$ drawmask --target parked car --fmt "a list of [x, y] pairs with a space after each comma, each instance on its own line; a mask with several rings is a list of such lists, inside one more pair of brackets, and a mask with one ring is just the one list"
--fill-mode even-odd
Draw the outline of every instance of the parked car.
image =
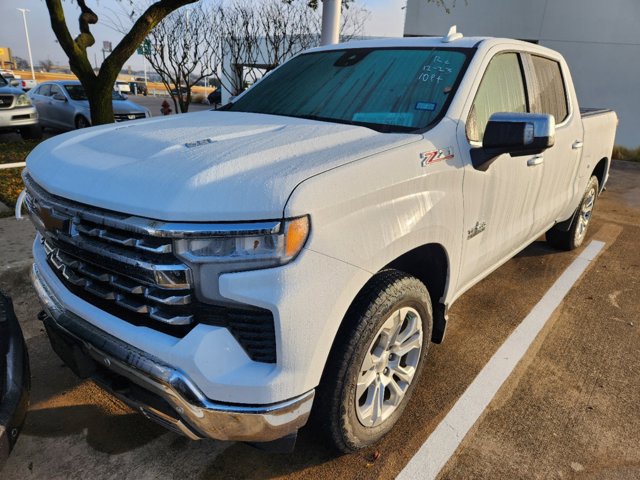
[[130, 94], [131, 90], [129, 82], [123, 81], [116, 81], [114, 85], [114, 90], [120, 93], [121, 94]]
[[222, 103], [221, 90], [217, 89], [213, 91], [207, 96], [207, 99], [210, 105], [216, 106], [221, 104]]
[[33, 79], [21, 79], [20, 81], [20, 85], [22, 89], [26, 92], [27, 92], [34, 88], [38, 85], [37, 81]]
[[17, 86], [21, 87], [23, 91], [27, 92], [28, 91], [33, 88], [37, 85], [37, 81], [33, 79], [22, 79], [21, 76], [17, 75], [10, 71], [4, 70], [0, 71], [0, 75], [2, 75], [10, 84], [13, 80], [17, 80], [18, 82]]
[[295, 56], [221, 110], [158, 118], [127, 128], [105, 125], [91, 135], [73, 134], [48, 140], [30, 153], [23, 177], [27, 190], [25, 203], [39, 232], [34, 245], [33, 282], [46, 311], [44, 321], [54, 349], [82, 376], [92, 377], [152, 419], [189, 437], [291, 444], [313, 408], [329, 443], [345, 453], [369, 446], [386, 434], [398, 420], [421, 376], [429, 343], [443, 341], [449, 307], [467, 290], [544, 233], [552, 246], [571, 250], [583, 244], [594, 206], [607, 181], [617, 121], [614, 111], [593, 110], [581, 112], [567, 64], [558, 52], [528, 42], [480, 37], [465, 38], [453, 30], [446, 37], [371, 40], [320, 47]]
[[190, 89], [185, 86], [175, 87], [171, 90], [170, 91], [170, 95], [174, 97], [179, 95], [179, 91], [181, 95], [186, 96], [191, 92], [191, 89]]
[[0, 132], [19, 132], [23, 139], [36, 139], [41, 138], [42, 132], [37, 111], [28, 95], [19, 88], [19, 80], [14, 79], [8, 80], [2, 75], [0, 75]]
[[[44, 82], [33, 90], [29, 94], [40, 115], [41, 126], [61, 129], [79, 129], [91, 126], [91, 117], [89, 103], [84, 88], [79, 81], [70, 81], [61, 80]], [[115, 121], [118, 122], [151, 117], [149, 110], [125, 99], [120, 93], [112, 91], [112, 99]]]
[[135, 95], [142, 95], [146, 96], [148, 92], [147, 91], [147, 87], [145, 83], [143, 82], [129, 82], [129, 84], [130, 92]]
[[27, 412], [30, 394], [30, 374], [28, 354], [22, 333], [11, 302], [9, 297], [0, 292], [0, 471], [17, 440], [23, 425]]

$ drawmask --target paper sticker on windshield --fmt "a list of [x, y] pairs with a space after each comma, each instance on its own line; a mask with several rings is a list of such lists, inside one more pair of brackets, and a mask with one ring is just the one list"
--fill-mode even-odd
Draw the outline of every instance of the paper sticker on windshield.
[[435, 111], [437, 104], [433, 102], [417, 102], [414, 109], [418, 110], [431, 111]]
[[453, 147], [447, 147], [445, 148], [427, 152], [420, 153], [419, 156], [421, 160], [421, 166], [425, 167], [429, 165], [443, 161], [449, 159], [454, 158]]

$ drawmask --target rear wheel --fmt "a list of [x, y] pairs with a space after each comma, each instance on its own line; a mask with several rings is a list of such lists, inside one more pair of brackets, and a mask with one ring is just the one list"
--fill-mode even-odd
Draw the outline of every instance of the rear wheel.
[[76, 129], [80, 129], [90, 127], [90, 123], [88, 119], [87, 118], [81, 115], [76, 118], [75, 125], [76, 125]]
[[351, 452], [371, 445], [388, 433], [401, 415], [421, 374], [432, 329], [432, 313], [429, 295], [425, 285], [414, 277], [398, 271], [388, 270], [377, 275], [356, 301], [345, 320], [345, 329], [341, 330], [331, 353], [319, 391], [317, 418], [333, 445], [342, 452]]
[[568, 230], [564, 231], [560, 230], [557, 226], [552, 227], [546, 234], [546, 239], [549, 244], [556, 248], [563, 250], [572, 250], [580, 246], [584, 241], [592, 215], [599, 189], [599, 183], [597, 177], [592, 176], [587, 186], [586, 190], [579, 207]]

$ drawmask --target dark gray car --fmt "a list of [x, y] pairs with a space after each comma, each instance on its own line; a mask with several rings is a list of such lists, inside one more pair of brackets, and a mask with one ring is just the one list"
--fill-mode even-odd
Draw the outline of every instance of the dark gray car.
[[[42, 83], [36, 88], [30, 91], [29, 95], [37, 109], [41, 126], [61, 129], [70, 129], [83, 128], [91, 126], [91, 117], [89, 105], [85, 91], [79, 81], [52, 81]], [[130, 101], [118, 92], [112, 91], [112, 98], [114, 113], [114, 118], [116, 122], [146, 118], [151, 116], [149, 110]]]

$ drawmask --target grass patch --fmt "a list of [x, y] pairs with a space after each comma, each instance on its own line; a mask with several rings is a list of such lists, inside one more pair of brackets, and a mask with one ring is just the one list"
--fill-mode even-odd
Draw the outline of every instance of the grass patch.
[[640, 147], [633, 148], [629, 148], [618, 145], [614, 146], [612, 157], [613, 159], [640, 162]]
[[[6, 169], [0, 170], [0, 201], [9, 207], [14, 207], [18, 196], [24, 187], [21, 176], [22, 167]], [[0, 143], [0, 164], [23, 162], [27, 156], [40, 141], [34, 140], [27, 141], [18, 140], [14, 141], [4, 141]], [[11, 216], [14, 212], [7, 212], [3, 214], [0, 213], [0, 217]]]

